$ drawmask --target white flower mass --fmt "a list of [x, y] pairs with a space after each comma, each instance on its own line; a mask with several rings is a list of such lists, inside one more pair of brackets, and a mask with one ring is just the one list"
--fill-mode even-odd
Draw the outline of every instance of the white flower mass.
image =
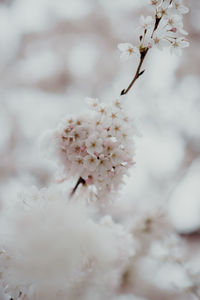
[[[12, 209], [7, 211], [1, 219], [0, 234], [1, 245], [0, 260], [0, 271], [3, 285], [7, 293], [14, 299], [19, 295], [27, 296], [29, 300], [53, 299], [78, 299], [78, 289], [83, 290], [82, 286], [86, 280], [91, 280], [91, 286], [96, 284], [99, 280], [99, 276], [104, 276], [109, 284], [115, 286], [115, 279], [113, 282], [113, 274], [119, 272], [134, 253], [134, 244], [131, 236], [120, 224], [115, 224], [109, 216], [103, 218], [98, 221], [91, 209], [85, 206], [83, 202], [77, 202], [69, 201], [64, 193], [60, 191], [55, 186], [48, 189], [37, 190], [36, 187], [20, 196]], [[102, 288], [106, 283], [102, 280]]]
[[133, 137], [136, 133], [136, 129], [133, 122], [123, 108], [123, 103], [117, 100], [111, 106], [100, 103], [97, 99], [92, 99], [88, 98], [87, 101], [91, 109], [87, 114], [83, 114], [79, 116], [70, 116], [65, 119], [59, 124], [58, 128], [49, 133], [43, 137], [42, 145], [43, 153], [48, 156], [48, 151], [50, 159], [57, 159], [58, 165], [60, 172], [64, 176], [60, 180], [71, 177], [82, 178], [88, 186], [92, 185], [95, 189], [94, 193], [97, 199], [106, 199], [114, 191], [116, 192], [122, 183], [124, 175], [127, 175], [129, 169], [134, 163], [133, 159], [135, 150]]

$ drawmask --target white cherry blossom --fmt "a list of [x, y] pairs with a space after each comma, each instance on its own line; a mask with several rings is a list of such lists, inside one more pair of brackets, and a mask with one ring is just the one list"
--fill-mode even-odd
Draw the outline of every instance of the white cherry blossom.
[[[189, 9], [185, 6], [184, 7], [182, 0], [150, 0], [150, 5], [155, 8], [155, 13], [154, 18], [151, 16], [144, 17], [143, 14], [140, 18], [139, 35], [139, 46], [135, 48], [141, 53], [139, 54], [145, 53], [154, 46], [161, 50], [165, 48], [170, 48], [172, 53], [181, 54], [181, 49], [189, 45], [189, 43], [184, 40], [184, 38], [180, 36], [189, 34], [184, 30], [183, 25], [182, 14], [188, 13]], [[131, 43], [117, 45], [122, 52], [121, 57], [128, 58], [134, 53], [135, 53], [134, 48], [135, 49]]]
[[143, 31], [147, 30], [152, 28], [155, 22], [153, 18], [150, 16], [144, 17], [143, 14], [140, 18], [139, 23], [140, 21], [140, 29]]
[[99, 161], [95, 155], [86, 155], [88, 156], [84, 157], [84, 165], [85, 169], [86, 169], [90, 172], [92, 172], [96, 170], [98, 165], [99, 165]]
[[181, 14], [185, 14], [189, 12], [189, 8], [183, 5], [183, 4], [182, 0], [173, 0], [173, 9], [174, 13], [177, 13], [183, 15]]
[[183, 29], [183, 24], [182, 17], [178, 15], [174, 15], [170, 16], [167, 20], [166, 28], [169, 30], [170, 30], [175, 33], [177, 32], [181, 32], [180, 33], [185, 35], [189, 34]]
[[102, 152], [103, 148], [102, 144], [103, 142], [101, 138], [96, 134], [91, 136], [86, 140], [86, 145], [88, 153], [93, 154], [91, 155], [95, 155], [96, 152], [97, 154]]
[[156, 30], [153, 35], [153, 36], [152, 40], [154, 45], [160, 50], [164, 50], [162, 49], [168, 46], [170, 46], [170, 42], [165, 38], [165, 35], [162, 30]]
[[118, 48], [121, 52], [120, 58], [123, 60], [127, 60], [133, 56], [136, 55], [140, 54], [139, 53], [139, 49], [131, 44], [132, 43], [120, 43], [119, 45], [118, 43]]
[[171, 44], [170, 51], [178, 56], [182, 54], [182, 49], [187, 47], [189, 46], [189, 42], [181, 38], [178, 38], [174, 40]]
[[161, 5], [158, 6], [157, 11], [157, 17], [159, 18], [166, 17], [170, 12], [170, 3], [171, 1], [170, 0], [166, 0], [162, 2]]

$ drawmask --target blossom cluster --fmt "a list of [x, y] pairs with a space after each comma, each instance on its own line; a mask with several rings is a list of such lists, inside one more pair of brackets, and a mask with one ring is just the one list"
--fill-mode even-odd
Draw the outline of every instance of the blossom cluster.
[[121, 52], [121, 59], [127, 59], [135, 55], [146, 52], [154, 46], [161, 50], [164, 48], [169, 48], [171, 52], [177, 55], [181, 55], [182, 49], [189, 46], [189, 42], [181, 35], [187, 35], [187, 32], [183, 28], [183, 19], [182, 21], [183, 14], [185, 14], [190, 10], [185, 6], [183, 5], [182, 0], [150, 0], [150, 4], [154, 9], [155, 13], [154, 18], [151, 16], [146, 17], [142, 16], [140, 17], [139, 36], [140, 41], [138, 47], [134, 46], [130, 43], [122, 43], [118, 45], [118, 48]]
[[[70, 201], [66, 198], [66, 194], [59, 190], [57, 186], [52, 186], [51, 188], [39, 190], [34, 187], [27, 192], [20, 195], [15, 203], [5, 211], [0, 221], [0, 270], [2, 283], [6, 293], [8, 293], [12, 299], [23, 299], [36, 300], [47, 299], [51, 300], [60, 299], [89, 299], [84, 297], [84, 293], [88, 293], [89, 288], [85, 281], [89, 280], [92, 289], [98, 282], [99, 288], [106, 289], [109, 283], [109, 289], [114, 288], [117, 283], [118, 276], [114, 276], [115, 273], [120, 275], [120, 271], [134, 253], [134, 245], [132, 236], [125, 229], [122, 225], [114, 223], [110, 216], [106, 216], [97, 218], [92, 210], [81, 201]], [[85, 290], [77, 290], [85, 285]]]
[[48, 147], [42, 151], [48, 152], [47, 148], [53, 148], [53, 156], [58, 162], [62, 176], [61, 181], [68, 177], [82, 178], [85, 184], [93, 187], [94, 193], [97, 198], [105, 197], [114, 190], [116, 191], [123, 181], [123, 177], [127, 172], [129, 167], [133, 165], [134, 144], [133, 137], [136, 132], [135, 128], [124, 111], [121, 102], [117, 100], [110, 106], [101, 103], [96, 99], [92, 99], [88, 98], [87, 101], [92, 109], [88, 114], [82, 114], [78, 116], [71, 116], [63, 120], [56, 130], [52, 131], [44, 137], [44, 144], [48, 143]]

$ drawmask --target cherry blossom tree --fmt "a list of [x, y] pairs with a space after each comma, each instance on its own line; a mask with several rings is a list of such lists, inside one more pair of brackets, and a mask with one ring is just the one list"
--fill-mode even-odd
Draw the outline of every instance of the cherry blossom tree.
[[[2, 299], [25, 300], [67, 299], [100, 300], [104, 299], [133, 300], [152, 299], [151, 290], [158, 289], [161, 296], [165, 291], [175, 299], [198, 299], [200, 295], [200, 276], [196, 258], [188, 260], [185, 243], [172, 227], [166, 215], [166, 207], [156, 207], [146, 214], [139, 211], [125, 222], [121, 222], [120, 215], [115, 212], [114, 203], [118, 201], [120, 190], [126, 181], [130, 171], [135, 166], [136, 137], [140, 134], [135, 121], [126, 109], [126, 94], [130, 93], [137, 79], [144, 74], [143, 63], [149, 53], [156, 47], [160, 50], [168, 48], [172, 54], [180, 55], [183, 48], [190, 46], [188, 40], [181, 35], [188, 35], [183, 28], [183, 16], [189, 9], [183, 5], [182, 0], [151, 0], [149, 4], [154, 16], [140, 17], [138, 31], [138, 46], [133, 46], [131, 42], [117, 45], [123, 61], [135, 57], [139, 62], [132, 80], [126, 89], [122, 90], [119, 96], [110, 103], [105, 103], [97, 99], [89, 98], [84, 99], [89, 109], [78, 115], [68, 115], [60, 121], [57, 127], [44, 133], [40, 141], [40, 148], [43, 156], [48, 160], [53, 160], [56, 165], [55, 183], [49, 187], [41, 189], [33, 187], [20, 194], [12, 205], [6, 208], [0, 220], [0, 278]], [[149, 286], [149, 292], [146, 293], [136, 287], [139, 280]], [[75, 185], [71, 186], [73, 180]]]

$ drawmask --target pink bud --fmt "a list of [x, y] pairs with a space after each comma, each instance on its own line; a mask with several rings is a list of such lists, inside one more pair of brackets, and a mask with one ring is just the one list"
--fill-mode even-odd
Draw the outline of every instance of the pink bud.
[[177, 32], [177, 27], [176, 29], [175, 27], [170, 30], [175, 33]]
[[150, 48], [148, 49], [152, 48], [152, 44], [150, 43], [149, 42], [147, 47]]
[[85, 146], [81, 146], [80, 151], [83, 152], [87, 149], [86, 148]]
[[93, 178], [90, 174], [86, 180], [86, 184], [91, 185], [93, 182]]
[[70, 124], [72, 125], [69, 126], [71, 130], [74, 128], [74, 125]]

